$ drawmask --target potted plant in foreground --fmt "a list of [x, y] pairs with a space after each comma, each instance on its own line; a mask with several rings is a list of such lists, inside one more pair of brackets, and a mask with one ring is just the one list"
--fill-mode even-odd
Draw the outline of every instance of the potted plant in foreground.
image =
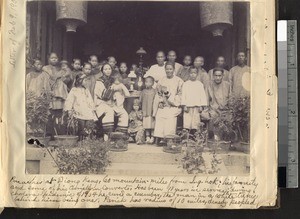
[[183, 148], [183, 159], [182, 157], [183, 168], [190, 174], [192, 174], [205, 173], [206, 171], [205, 163], [202, 154], [206, 146], [207, 140], [207, 129], [204, 124], [205, 123], [200, 123], [198, 130], [193, 134], [192, 135], [186, 131], [182, 131], [182, 137], [183, 139], [182, 144], [186, 146], [184, 147]]
[[219, 111], [219, 115], [214, 118], [211, 122], [213, 123], [214, 131], [214, 136], [213, 140], [208, 141], [210, 148], [215, 151], [224, 153], [228, 153], [229, 150], [231, 145], [231, 142], [235, 140], [236, 138], [236, 134], [234, 130], [232, 125], [233, 123], [233, 115], [231, 111], [231, 110], [226, 109], [228, 110]]
[[235, 97], [231, 98], [230, 103], [230, 108], [232, 109], [233, 117], [233, 126], [236, 131], [237, 132], [239, 137], [240, 143], [235, 146], [238, 151], [243, 151], [241, 152], [249, 153], [250, 149], [250, 97], [246, 96], [244, 97]]
[[110, 146], [108, 141], [103, 141], [103, 139], [97, 139], [94, 137], [88, 136], [77, 144], [77, 143], [72, 147], [61, 146], [56, 149], [56, 152], [58, 171], [61, 174], [103, 174], [106, 170], [107, 166], [110, 164], [109, 155], [109, 146]]
[[108, 142], [109, 144], [109, 149], [112, 151], [120, 152], [129, 150], [128, 149], [128, 135], [122, 132], [119, 132], [118, 131], [110, 133], [110, 138]]
[[[77, 145], [77, 142], [79, 137], [77, 136], [78, 128], [78, 123], [77, 119], [73, 116], [72, 115], [68, 115], [67, 124], [67, 134], [65, 135], [58, 135], [56, 130], [54, 126], [54, 130], [56, 134], [54, 137], [54, 138], [59, 146], [64, 146], [73, 147]], [[63, 116], [64, 117], [67, 115], [63, 114], [62, 119], [63, 122], [64, 120]]]
[[45, 94], [38, 96], [36, 95], [32, 92], [27, 92], [26, 95], [26, 111], [27, 133], [27, 137], [30, 138], [38, 139], [41, 143], [47, 146], [50, 140], [50, 137], [46, 136], [46, 127], [50, 113], [49, 110], [49, 106], [50, 102], [47, 95]]

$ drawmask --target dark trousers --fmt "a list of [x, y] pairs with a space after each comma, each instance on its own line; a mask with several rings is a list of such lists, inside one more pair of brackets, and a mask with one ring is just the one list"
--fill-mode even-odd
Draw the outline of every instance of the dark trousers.
[[55, 135], [62, 135], [66, 134], [66, 129], [67, 119], [66, 117], [62, 117], [63, 113], [63, 110], [61, 109], [56, 109], [54, 110], [50, 110], [50, 114], [48, 118], [48, 121], [46, 127], [46, 135], [49, 136], [53, 137]]
[[95, 125], [93, 121], [89, 120], [87, 120], [77, 119], [78, 123], [78, 133], [77, 131], [79, 138], [79, 140], [83, 140], [86, 136], [95, 134], [94, 132], [93, 134], [94, 125]]

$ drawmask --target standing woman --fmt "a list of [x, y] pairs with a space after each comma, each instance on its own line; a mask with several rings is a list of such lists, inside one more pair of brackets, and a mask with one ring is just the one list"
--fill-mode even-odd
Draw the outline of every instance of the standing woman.
[[[51, 133], [52, 137], [55, 134], [64, 134], [66, 130], [63, 126], [62, 115], [65, 101], [68, 95], [67, 86], [63, 81], [65, 77], [61, 74], [60, 69], [58, 63], [58, 57], [56, 53], [51, 53], [49, 56], [48, 61], [48, 65], [44, 66], [42, 70], [48, 75], [51, 95], [50, 108], [51, 115], [50, 116], [48, 127], [47, 131]], [[56, 133], [54, 133], [54, 129]]]
[[181, 108], [179, 107], [181, 103], [181, 96], [183, 81], [182, 79], [174, 75], [175, 69], [174, 63], [168, 61], [165, 65], [166, 76], [159, 81], [157, 85], [157, 93], [155, 98], [155, 102], [158, 102], [158, 108], [156, 112], [154, 116], [156, 121], [154, 131], [154, 135], [157, 139], [157, 143], [163, 143], [158, 141], [168, 135], [175, 135], [176, 131], [177, 121], [177, 117], [181, 112]]

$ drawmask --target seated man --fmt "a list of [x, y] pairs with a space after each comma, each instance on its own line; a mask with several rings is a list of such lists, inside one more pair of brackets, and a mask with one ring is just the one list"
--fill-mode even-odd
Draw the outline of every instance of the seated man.
[[209, 129], [209, 130], [214, 132], [215, 135], [216, 134], [213, 126], [213, 120], [215, 119], [223, 113], [225, 112], [226, 113], [228, 101], [231, 93], [231, 88], [229, 82], [225, 81], [223, 81], [224, 71], [224, 70], [220, 68], [217, 68], [213, 69], [213, 79], [209, 85], [206, 89], [209, 106], [208, 111], [210, 116]]
[[[226, 64], [225, 59], [223, 56], [219, 56], [216, 61], [216, 66], [214, 67], [219, 68], [220, 68], [224, 70], [223, 82], [224, 81], [226, 81], [230, 82], [229, 79], [229, 71], [226, 70], [225, 67]], [[210, 80], [213, 80], [213, 70], [215, 69], [210, 69], [212, 70], [209, 70], [208, 74], [210, 78]]]

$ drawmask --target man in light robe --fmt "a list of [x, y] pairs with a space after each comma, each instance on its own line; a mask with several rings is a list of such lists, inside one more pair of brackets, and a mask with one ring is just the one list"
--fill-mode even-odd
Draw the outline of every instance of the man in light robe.
[[166, 57], [164, 52], [163, 51], [159, 51], [158, 53], [157, 51], [156, 58], [157, 64], [152, 65], [149, 70], [145, 73], [144, 78], [147, 78], [149, 76], [153, 77], [155, 81], [155, 85], [152, 87], [155, 88], [156, 83], [161, 79], [165, 77], [166, 77], [165, 66], [165, 61]]
[[[223, 81], [227, 81], [230, 82], [229, 79], [229, 71], [226, 70], [225, 67], [226, 62], [224, 57], [223, 56], [219, 56], [216, 61], [216, 66], [214, 67], [223, 69], [224, 73]], [[209, 70], [208, 74], [210, 78], [210, 80], [213, 80], [213, 69], [212, 69], [210, 70]]]
[[250, 67], [246, 65], [246, 56], [244, 52], [239, 52], [237, 56], [237, 59], [238, 65], [237, 65], [230, 69], [229, 75], [229, 79], [232, 89], [232, 91], [233, 95], [237, 97], [250, 96], [251, 76], [250, 71]]
[[174, 73], [177, 77], [177, 75], [179, 72], [179, 71], [182, 67], [182, 65], [176, 62], [177, 56], [175, 51], [172, 50], [168, 52], [167, 58], [169, 62], [174, 63], [175, 67], [175, 71]]

